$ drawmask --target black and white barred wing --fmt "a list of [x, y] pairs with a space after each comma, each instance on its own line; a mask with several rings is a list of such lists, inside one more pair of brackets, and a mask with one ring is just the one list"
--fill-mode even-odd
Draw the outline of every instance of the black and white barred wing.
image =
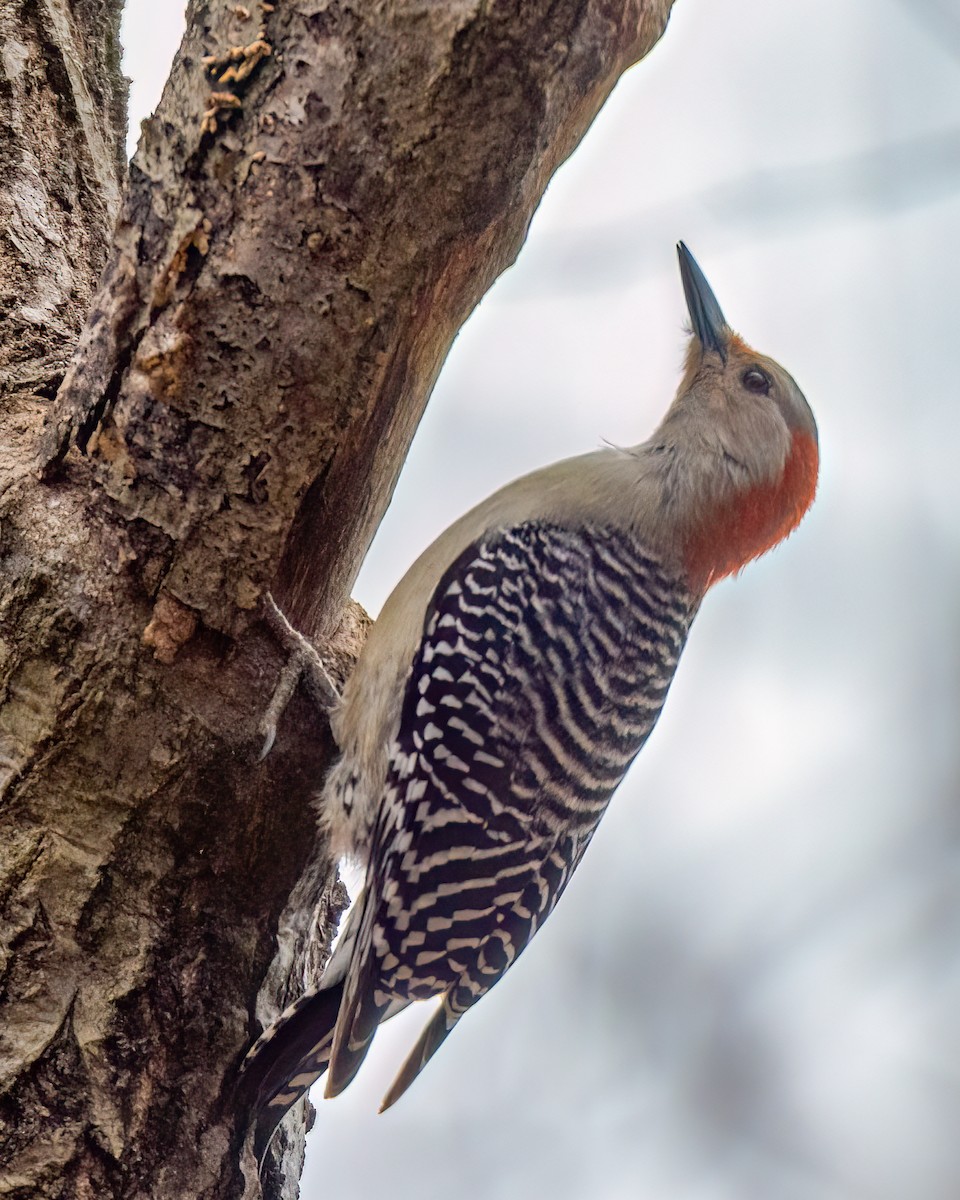
[[331, 1057], [327, 1094], [339, 1092], [353, 1077], [383, 1014], [394, 1000], [443, 996], [443, 1002], [385, 1100], [388, 1105], [403, 1092], [464, 1011], [500, 979], [554, 907], [627, 767], [650, 733], [662, 706], [694, 611], [693, 599], [631, 537], [617, 532], [530, 523], [494, 532], [469, 548], [449, 569], [436, 590], [408, 682], [367, 874], [366, 911], [348, 978]]

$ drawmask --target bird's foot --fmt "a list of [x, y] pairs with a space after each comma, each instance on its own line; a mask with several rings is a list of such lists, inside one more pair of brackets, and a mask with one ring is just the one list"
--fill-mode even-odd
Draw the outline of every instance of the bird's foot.
[[330, 674], [320, 654], [311, 642], [293, 627], [278, 607], [271, 594], [267, 593], [264, 599], [264, 618], [287, 655], [275, 689], [259, 725], [259, 732], [263, 734], [264, 742], [257, 761], [261, 761], [269, 754], [275, 740], [278, 721], [289, 703], [299, 681], [303, 679], [316, 703], [324, 711], [328, 711], [339, 700], [339, 689]]

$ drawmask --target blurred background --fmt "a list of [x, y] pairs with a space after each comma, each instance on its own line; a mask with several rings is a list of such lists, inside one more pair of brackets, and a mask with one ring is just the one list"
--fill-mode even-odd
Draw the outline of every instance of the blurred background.
[[[383, 1029], [357, 1082], [334, 1104], [320, 1100], [302, 1187], [304, 1197], [601, 1200], [956, 1200], [960, 1192], [960, 405], [957, 380], [960, 240], [960, 12], [954, 0], [810, 0], [804, 2], [681, 0], [659, 47], [624, 78], [580, 148], [552, 182], [518, 262], [491, 291], [455, 344], [355, 593], [373, 614], [417, 553], [454, 517], [506, 480], [559, 456], [647, 437], [679, 381], [685, 313], [673, 245], [682, 236], [697, 255], [732, 325], [794, 374], [819, 418], [823, 470], [817, 506], [789, 543], [707, 597], [660, 724], [620, 790], [562, 904], [515, 970], [466, 1018], [401, 1104], [380, 1118], [376, 1106], [428, 1014], [420, 1005]], [[171, 6], [130, 0], [125, 29], [133, 131], [156, 102], [181, 30]]]

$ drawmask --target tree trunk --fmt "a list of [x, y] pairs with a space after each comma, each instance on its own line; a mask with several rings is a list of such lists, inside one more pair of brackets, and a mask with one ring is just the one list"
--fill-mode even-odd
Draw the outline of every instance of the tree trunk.
[[[344, 900], [309, 803], [334, 750], [325, 721], [301, 696], [284, 716], [275, 750], [258, 765], [259, 723], [282, 659], [258, 613], [267, 587], [343, 678], [361, 646], [366, 618], [347, 598], [452, 337], [490, 284], [515, 257], [548, 178], [577, 143], [620, 74], [663, 33], [671, 0], [341, 4], [333, 0], [189, 6], [187, 32], [157, 114], [146, 124], [121, 202], [125, 85], [118, 72], [118, 5], [75, 0], [0, 0], [0, 111], [3, 123], [0, 392], [0, 1197], [256, 1197], [259, 1187], [246, 1141], [249, 1115], [233, 1099], [237, 1065], [252, 1038], [319, 968]], [[289, 1123], [264, 1194], [296, 1196], [304, 1121]]]

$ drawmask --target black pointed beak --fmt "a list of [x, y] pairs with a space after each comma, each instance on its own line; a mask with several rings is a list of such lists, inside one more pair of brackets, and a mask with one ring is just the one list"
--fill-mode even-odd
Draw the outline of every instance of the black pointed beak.
[[682, 240], [677, 247], [681, 275], [687, 306], [694, 332], [705, 351], [716, 351], [725, 362], [730, 331], [716, 298], [700, 267]]

